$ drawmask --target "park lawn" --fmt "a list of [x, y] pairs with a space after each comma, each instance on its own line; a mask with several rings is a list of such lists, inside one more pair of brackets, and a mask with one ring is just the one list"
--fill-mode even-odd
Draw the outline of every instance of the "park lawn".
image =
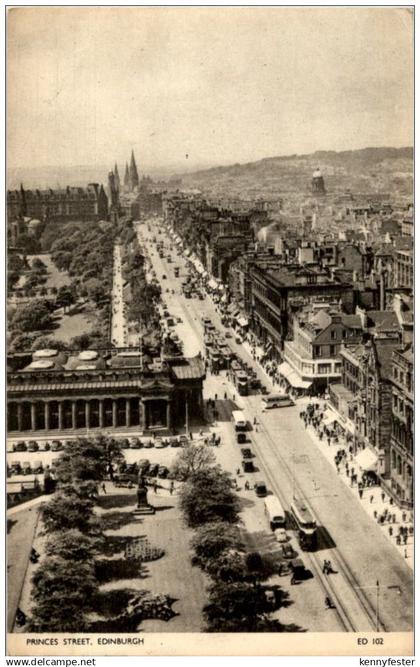
[[[126, 537], [147, 536], [151, 545], [160, 547], [165, 550], [164, 556], [154, 562], [144, 563], [142, 577], [114, 580], [101, 586], [102, 592], [125, 588], [137, 590], [146, 590], [156, 595], [168, 595], [176, 600], [171, 608], [177, 615], [168, 622], [150, 619], [143, 622], [139, 629], [146, 632], [203, 632], [203, 622], [202, 609], [207, 602], [206, 589], [209, 581], [200, 569], [192, 566], [189, 545], [193, 533], [183, 523], [176, 493], [172, 497], [167, 490], [159, 489], [156, 495], [151, 489], [148, 494], [148, 500], [156, 509], [156, 514], [134, 519], [131, 514], [136, 502], [135, 492], [126, 491], [129, 504], [122, 502], [122, 489], [115, 489], [108, 484], [108, 496], [101, 501], [110, 508], [101, 512], [103, 519], [116, 513], [120, 516], [120, 527], [107, 533], [115, 536]], [[111, 493], [116, 495], [116, 506], [112, 508], [113, 503]]]
[[57, 289], [63, 286], [71, 284], [71, 278], [66, 272], [60, 271], [58, 269], [53, 262], [49, 254], [40, 254], [38, 255], [26, 255], [30, 265], [35, 258], [38, 258], [46, 265], [48, 273], [48, 277], [47, 281], [44, 285], [48, 288], [56, 287]]
[[51, 334], [55, 339], [65, 342], [68, 342], [75, 337], [91, 331], [93, 327], [92, 314], [88, 312], [79, 312], [81, 313], [69, 314], [63, 314], [60, 319], [58, 328], [54, 330]]

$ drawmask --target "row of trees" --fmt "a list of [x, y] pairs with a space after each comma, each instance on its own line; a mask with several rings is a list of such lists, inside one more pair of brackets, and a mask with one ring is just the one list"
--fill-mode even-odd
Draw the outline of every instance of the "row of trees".
[[148, 283], [146, 279], [145, 260], [140, 248], [136, 237], [131, 242], [131, 252], [127, 253], [125, 257], [124, 268], [124, 278], [130, 283], [131, 297], [128, 312], [128, 316], [129, 320], [142, 323], [145, 328], [150, 331], [155, 330], [159, 323], [159, 318], [156, 307], [156, 303], [161, 299], [161, 289], [159, 285]]
[[272, 608], [267, 601], [262, 582], [273, 573], [271, 566], [258, 552], [250, 552], [246, 549], [239, 526], [239, 500], [233, 489], [232, 477], [217, 465], [213, 451], [205, 445], [190, 445], [180, 452], [172, 471], [185, 482], [181, 491], [181, 508], [187, 525], [196, 530], [191, 544], [193, 551], [192, 563], [202, 569], [212, 580], [208, 590], [210, 600], [203, 610], [208, 632], [246, 632], [281, 631], [281, 624], [268, 618]]
[[104, 436], [93, 439], [80, 439], [65, 446], [54, 467], [58, 490], [52, 499], [44, 508], [42, 518], [46, 538], [45, 554], [32, 579], [32, 595], [34, 603], [28, 629], [33, 632], [86, 632], [90, 625], [88, 616], [92, 610], [92, 603], [99, 591], [99, 582], [97, 577], [96, 558], [105, 541], [101, 525], [94, 512], [94, 503], [98, 484], [106, 475], [110, 467], [118, 464], [123, 458], [117, 442]]

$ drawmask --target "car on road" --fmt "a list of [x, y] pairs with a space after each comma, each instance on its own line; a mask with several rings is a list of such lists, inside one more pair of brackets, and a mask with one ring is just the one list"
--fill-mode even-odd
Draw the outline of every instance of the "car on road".
[[281, 549], [283, 557], [287, 559], [291, 559], [295, 558], [296, 554], [296, 553], [291, 545], [287, 543], [281, 545]]
[[169, 471], [169, 469], [165, 466], [159, 466], [158, 471], [158, 475], [157, 473], [158, 478], [165, 479], [167, 478]]
[[180, 435], [179, 438], [180, 446], [184, 446], [188, 445], [189, 441], [188, 437], [184, 434], [182, 435]]
[[165, 279], [167, 278], [166, 275], [167, 274], [162, 274], [162, 279], [166, 280]]
[[177, 438], [175, 437], [170, 440], [170, 446], [176, 448], [181, 446], [180, 440]]
[[51, 451], [56, 452], [56, 451], [60, 451], [62, 448], [62, 444], [60, 440], [53, 440], [51, 444]]
[[244, 472], [254, 472], [254, 465], [252, 460], [242, 460], [242, 465]]
[[248, 459], [253, 458], [253, 454], [250, 448], [242, 448], [241, 451], [242, 456], [244, 459]]
[[258, 497], [265, 497], [267, 494], [267, 490], [265, 482], [261, 481], [257, 481], [254, 486], [255, 492]]
[[39, 474], [43, 472], [43, 466], [42, 461], [36, 461], [33, 463], [32, 472], [35, 474]]
[[118, 441], [119, 444], [122, 449], [126, 449], [130, 448], [130, 441], [127, 439], [129, 438], [123, 438]]
[[35, 452], [39, 450], [39, 446], [37, 441], [32, 440], [28, 442], [27, 452]]
[[243, 444], [247, 442], [247, 437], [246, 433], [242, 432], [240, 432], [236, 434], [237, 442], [239, 444]]
[[13, 444], [13, 451], [18, 452], [23, 452], [27, 450], [27, 446], [25, 442], [26, 441], [18, 441], [18, 442]]
[[131, 437], [129, 441], [129, 447], [132, 449], [140, 449], [142, 446], [141, 440], [137, 437]]
[[166, 445], [165, 440], [159, 437], [158, 436], [155, 440], [155, 447], [158, 448], [164, 448]]
[[289, 539], [288, 535], [285, 529], [283, 528], [278, 528], [274, 530], [274, 536], [277, 542], [282, 543], [287, 543]]
[[32, 473], [32, 470], [30, 462], [23, 462], [22, 467], [22, 473], [23, 475], [27, 475]]
[[154, 443], [153, 440], [148, 440], [144, 442], [143, 447], [146, 448], [152, 448], [154, 447]]

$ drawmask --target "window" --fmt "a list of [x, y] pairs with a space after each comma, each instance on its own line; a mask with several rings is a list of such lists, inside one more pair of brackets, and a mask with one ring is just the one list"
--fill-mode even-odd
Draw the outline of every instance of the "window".
[[336, 340], [337, 338], [337, 331], [333, 329], [331, 332], [331, 338], [332, 340]]
[[331, 364], [319, 364], [318, 367], [318, 373], [321, 374], [326, 374], [331, 373]]
[[330, 356], [334, 356], [335, 354], [335, 349], [336, 351], [335, 345], [330, 345], [329, 348], [329, 352]]

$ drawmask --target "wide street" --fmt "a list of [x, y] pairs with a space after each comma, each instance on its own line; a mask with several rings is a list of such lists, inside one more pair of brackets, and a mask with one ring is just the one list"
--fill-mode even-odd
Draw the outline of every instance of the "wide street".
[[[413, 579], [412, 573], [397, 550], [385, 539], [379, 528], [366, 513], [355, 495], [342, 481], [328, 461], [321, 455], [306, 431], [299, 416], [299, 405], [263, 413], [260, 394], [217, 402], [221, 421], [229, 419], [232, 403], [243, 409], [251, 425], [256, 415], [258, 420], [258, 432], [251, 433], [260, 474], [288, 509], [294, 495], [303, 496], [311, 507], [319, 525], [320, 545], [316, 553], [304, 555], [310, 559], [314, 575], [320, 579], [324, 588], [334, 599], [343, 624], [348, 630], [363, 631], [379, 629], [389, 631], [408, 631], [412, 629]], [[173, 252], [172, 242], [167, 235], [160, 235], [158, 239], [164, 239], [166, 247], [163, 259], [159, 258], [152, 237], [156, 235], [159, 221], [151, 217], [149, 233], [146, 224], [139, 224], [138, 230], [147, 241], [146, 246], [163, 292], [163, 298], [171, 315], [182, 318], [183, 322], [177, 325], [176, 331], [183, 342], [186, 357], [204, 350], [202, 316], [210, 317], [218, 329], [225, 331], [211, 298], [186, 300], [181, 291], [181, 281], [185, 273], [186, 260]], [[235, 390], [224, 374], [209, 377], [205, 384], [205, 397], [213, 397], [216, 392], [220, 400], [227, 391], [228, 399], [233, 399]], [[268, 385], [266, 376], [244, 347], [230, 338], [229, 345], [256, 370], [259, 377]], [[321, 574], [322, 563], [325, 558], [329, 559], [338, 573], [327, 578]], [[175, 278], [173, 269], [177, 264], [181, 269], [179, 279]], [[172, 263], [166, 262], [169, 251], [172, 255]], [[256, 475], [249, 474], [251, 483]]]

